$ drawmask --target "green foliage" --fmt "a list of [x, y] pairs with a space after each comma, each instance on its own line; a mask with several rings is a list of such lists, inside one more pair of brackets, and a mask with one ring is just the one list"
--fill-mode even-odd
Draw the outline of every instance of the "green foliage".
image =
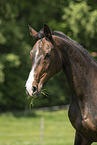
[[0, 44], [5, 44], [6, 42], [6, 38], [2, 35], [4, 34], [0, 33]]
[[97, 40], [97, 28], [96, 30], [97, 24], [97, 10], [95, 9], [93, 9], [93, 7], [89, 5], [88, 4], [88, 3], [84, 1], [79, 3], [70, 2], [69, 7], [65, 8], [64, 9], [64, 14], [62, 18], [63, 18], [63, 19], [67, 24], [67, 29], [69, 30], [69, 34], [70, 36], [83, 44], [84, 44], [85, 47], [89, 49], [91, 48], [90, 52], [91, 51], [95, 51], [96, 50], [97, 44], [95, 43], [92, 42]]
[[3, 83], [4, 81], [4, 75], [3, 70], [4, 68], [2, 64], [0, 62], [0, 83]]
[[89, 22], [87, 26], [87, 30], [89, 35], [91, 38], [92, 39], [96, 37], [97, 35], [97, 28], [96, 30], [97, 26], [97, 10], [94, 10], [94, 11], [90, 13], [90, 17]]
[[69, 6], [69, 8], [64, 9], [65, 15], [63, 15], [63, 19], [68, 21], [66, 22], [69, 24], [70, 28], [73, 33], [73, 37], [76, 38], [80, 33], [81, 31], [80, 30], [81, 28], [82, 32], [84, 32], [83, 36], [85, 34], [84, 29], [85, 31], [86, 26], [85, 28], [86, 23], [88, 23], [89, 10], [89, 6], [87, 6], [86, 2], [79, 3], [77, 4], [76, 2], [76, 4], [72, 2], [71, 2]]
[[14, 54], [9, 53], [6, 57], [6, 61], [9, 62], [9, 67], [18, 67], [20, 64], [19, 56], [17, 56]]
[[[57, 30], [62, 31], [73, 39], [77, 40], [79, 42], [89, 49], [89, 52], [96, 51], [97, 43], [97, 28], [96, 30], [97, 24], [97, 5], [95, 0], [91, 1], [81, 1], [73, 0], [75, 1], [69, 0], [71, 1], [57, 0], [54, 1], [50, 0], [32, 0], [27, 1], [25, 0], [18, 0], [14, 1], [0, 0], [0, 110], [21, 109], [25, 108], [25, 104], [26, 104], [25, 100], [26, 96], [25, 89], [25, 83], [31, 67], [30, 52], [34, 43], [33, 39], [30, 35], [27, 26], [29, 24], [38, 31], [42, 28], [44, 23], [47, 23], [53, 30]], [[49, 81], [45, 87], [49, 95], [44, 96], [41, 98], [35, 100], [35, 107], [45, 106], [49, 106], [65, 104], [69, 103], [69, 91], [67, 83], [65, 77], [63, 81], [64, 74], [60, 73], [54, 77]]]

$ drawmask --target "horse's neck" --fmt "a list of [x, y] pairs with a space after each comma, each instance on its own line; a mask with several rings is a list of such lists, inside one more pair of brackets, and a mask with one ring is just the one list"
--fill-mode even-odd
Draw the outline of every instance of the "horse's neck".
[[90, 62], [91, 60], [89, 55], [85, 51], [73, 46], [72, 44], [68, 44], [68, 43], [62, 48], [63, 50], [62, 49], [63, 63], [63, 69], [67, 78], [68, 82], [69, 85], [72, 92], [76, 94], [78, 95], [76, 96], [87, 96], [89, 92], [89, 83], [91, 80], [91, 76], [90, 78], [91, 73], [91, 69]]
[[[73, 112], [71, 112], [71, 115], [74, 111], [74, 106], [75, 106], [75, 110], [80, 110], [79, 112], [83, 118], [86, 117], [91, 116], [89, 117], [93, 120], [94, 118], [97, 114], [97, 72], [97, 64], [91, 57], [86, 54], [86, 52], [80, 52], [79, 50], [77, 51], [72, 48], [69, 48], [67, 53], [68, 54], [62, 53], [63, 57], [63, 69], [65, 73], [70, 89], [72, 94], [70, 106], [70, 110], [73, 110]], [[96, 120], [95, 118], [94, 123], [97, 127], [97, 119]], [[92, 111], [92, 110], [95, 110], [94, 115]], [[65, 48], [64, 47], [66, 53], [66, 46]], [[72, 51], [72, 55], [71, 53]]]
[[[59, 49], [60, 53], [61, 51], [61, 55], [63, 62], [63, 71], [64, 71], [72, 94], [70, 106], [69, 112], [69, 116], [71, 115], [70, 119], [71, 118], [75, 119], [74, 118], [74, 116], [80, 116], [80, 117], [85, 119], [89, 117], [90, 117], [90, 121], [91, 120], [95, 120], [93, 122], [96, 126], [97, 124], [97, 119], [94, 119], [97, 114], [97, 72], [97, 64], [89, 55], [83, 48], [79, 48], [79, 45], [78, 48], [72, 44], [68, 43], [68, 40], [65, 41], [65, 42], [61, 40], [58, 45]], [[94, 112], [92, 111], [95, 110]]]
[[[97, 86], [96, 88], [96, 89], [91, 85], [96, 85], [92, 83], [96, 83], [97, 84], [97, 64], [84, 48], [77, 44], [72, 40], [68, 38], [66, 38], [66, 39], [55, 36], [54, 38], [57, 45], [61, 54], [62, 59], [63, 63], [63, 70], [65, 73], [66, 77], [68, 81], [68, 83], [72, 93], [76, 95], [78, 96], [76, 97], [86, 96], [90, 97], [91, 93], [91, 88], [93, 93], [94, 90], [92, 89], [94, 89], [97, 90]], [[97, 96], [97, 91], [96, 94], [95, 92], [96, 96]]]

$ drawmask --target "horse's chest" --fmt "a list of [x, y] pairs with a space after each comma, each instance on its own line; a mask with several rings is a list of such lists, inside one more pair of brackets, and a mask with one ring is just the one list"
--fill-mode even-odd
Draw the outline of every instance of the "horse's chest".
[[97, 126], [95, 126], [95, 125], [90, 118], [86, 118], [81, 121], [82, 126], [82, 130], [81, 131], [83, 135], [90, 139], [94, 141], [97, 141]]
[[69, 111], [69, 117], [72, 124], [75, 129], [84, 136], [94, 141], [97, 141], [97, 126], [95, 126], [91, 119], [88, 117], [84, 117], [81, 112], [81, 111], [77, 105], [76, 106], [74, 105], [72, 106], [71, 104]]

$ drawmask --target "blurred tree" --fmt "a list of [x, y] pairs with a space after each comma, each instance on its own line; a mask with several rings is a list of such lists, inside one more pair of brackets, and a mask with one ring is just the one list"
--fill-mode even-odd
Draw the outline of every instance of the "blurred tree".
[[94, 10], [91, 4], [91, 6], [89, 5], [84, 1], [79, 3], [70, 2], [69, 7], [64, 9], [64, 13], [63, 17], [62, 17], [64, 21], [63, 23], [67, 23], [68, 34], [74, 39], [81, 43], [90, 51], [96, 51], [97, 43], [96, 44], [97, 38], [97, 29], [95, 29], [97, 26], [97, 11], [94, 6]]
[[30, 48], [30, 46], [24, 41], [24, 37], [23, 31], [24, 25], [22, 29], [22, 22], [21, 21], [17, 21], [17, 17], [19, 16], [19, 12], [18, 5], [13, 1], [9, 2], [5, 0], [3, 1], [1, 0], [0, 3], [0, 31], [1, 29], [0, 36], [1, 36], [0, 39], [0, 110], [7, 110], [12, 108], [14, 109], [19, 108], [17, 109], [23, 108], [25, 100], [24, 82], [25, 74], [23, 74], [23, 69], [24, 71], [27, 56], [25, 54], [27, 53], [27, 47], [25, 51], [24, 49], [23, 51], [24, 45]]

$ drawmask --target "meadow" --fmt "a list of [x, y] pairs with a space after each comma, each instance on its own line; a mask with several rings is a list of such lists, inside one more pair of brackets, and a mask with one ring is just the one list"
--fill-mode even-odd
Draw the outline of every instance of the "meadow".
[[[48, 111], [41, 111], [31, 110], [33, 111], [25, 112], [14, 112], [0, 113], [0, 145], [73, 145], [74, 139], [74, 135], [75, 131], [71, 125], [69, 121], [68, 116], [67, 110]], [[95, 145], [97, 145], [97, 143], [92, 144]]]

